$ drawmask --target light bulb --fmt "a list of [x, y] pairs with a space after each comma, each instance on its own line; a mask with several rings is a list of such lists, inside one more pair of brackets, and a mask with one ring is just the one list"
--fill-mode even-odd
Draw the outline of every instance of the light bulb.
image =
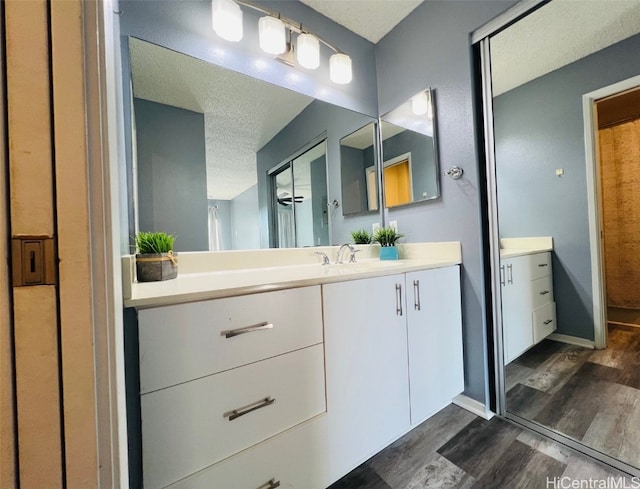
[[242, 9], [232, 0], [212, 0], [212, 26], [217, 35], [226, 40], [234, 42], [240, 41], [243, 36]]
[[411, 98], [411, 102], [412, 112], [416, 115], [424, 115], [428, 113], [429, 109], [429, 98], [426, 92], [421, 92]]
[[296, 57], [299, 64], [303, 67], [309, 69], [316, 69], [319, 67], [320, 61], [319, 40], [311, 34], [303, 33], [298, 36], [297, 41], [297, 46]]
[[261, 49], [267, 53], [275, 55], [281, 54], [286, 51], [286, 35], [284, 23], [279, 19], [270, 16], [266, 16], [259, 19], [259, 42]]
[[346, 84], [351, 82], [352, 78], [352, 64], [351, 59], [347, 54], [337, 53], [330, 57], [330, 78], [332, 82], [339, 84]]

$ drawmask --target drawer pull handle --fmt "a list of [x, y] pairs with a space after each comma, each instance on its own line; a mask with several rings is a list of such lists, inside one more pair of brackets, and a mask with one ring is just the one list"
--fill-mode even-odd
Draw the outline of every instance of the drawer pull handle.
[[238, 418], [256, 410], [269, 406], [275, 403], [276, 399], [271, 397], [267, 397], [258, 401], [243, 407], [229, 411], [223, 414], [224, 419], [225, 418], [229, 417], [229, 421], [232, 421]]
[[503, 264], [501, 267], [500, 265], [500, 282], [502, 286], [504, 286], [506, 285], [505, 278], [505, 268]]
[[512, 264], [508, 264], [507, 266], [508, 276], [508, 282], [509, 284], [513, 284], [513, 266]]
[[543, 322], [545, 323], [542, 324], [547, 325], [553, 322], [554, 321], [550, 319]]
[[541, 291], [540, 294], [541, 295], [545, 295], [550, 293], [550, 291], [548, 290], [543, 290], [545, 291]]
[[273, 477], [272, 479], [255, 489], [274, 489], [280, 487], [280, 481], [276, 481]]
[[226, 338], [232, 338], [244, 334], [273, 328], [273, 324], [266, 322], [263, 322], [241, 328], [230, 330], [221, 331], [220, 335]]
[[414, 309], [419, 311], [421, 310], [420, 291], [420, 287], [419, 280], [415, 280], [413, 281], [414, 291]]
[[548, 266], [548, 263], [541, 263], [543, 264], [538, 264], [538, 267], [544, 267]]
[[402, 300], [402, 287], [399, 283], [395, 285], [396, 291], [396, 314], [400, 316], [403, 316]]

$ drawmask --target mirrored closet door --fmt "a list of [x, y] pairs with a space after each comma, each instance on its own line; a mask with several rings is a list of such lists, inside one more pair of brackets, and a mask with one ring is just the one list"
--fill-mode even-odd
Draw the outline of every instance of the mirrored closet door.
[[552, 0], [482, 41], [485, 84], [485, 113], [489, 115], [486, 131], [489, 138], [488, 175], [495, 205], [491, 206], [494, 286], [499, 327], [496, 336], [502, 412], [509, 418], [533, 427], [628, 471], [637, 473], [640, 463], [640, 233], [640, 1], [578, 1]]

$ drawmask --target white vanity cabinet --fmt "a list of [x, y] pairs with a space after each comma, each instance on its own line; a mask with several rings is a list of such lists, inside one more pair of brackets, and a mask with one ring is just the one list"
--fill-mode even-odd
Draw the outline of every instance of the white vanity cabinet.
[[423, 271], [406, 273], [407, 318], [411, 421], [412, 426], [420, 423], [451, 402], [453, 398], [464, 390], [460, 280], [459, 266], [454, 266]]
[[403, 274], [333, 284], [323, 285], [323, 306], [324, 310], [328, 420], [332, 467], [338, 469], [333, 480], [343, 475], [446, 405], [464, 389], [461, 314], [460, 273], [458, 265]]
[[321, 296], [320, 286], [309, 287], [142, 310], [138, 312], [140, 362], [143, 477], [145, 489], [164, 487], [287, 430], [326, 411]]
[[510, 363], [524, 352], [553, 332], [556, 328], [552, 274], [551, 255], [548, 251], [509, 258], [501, 260], [502, 312], [505, 352], [505, 363]]

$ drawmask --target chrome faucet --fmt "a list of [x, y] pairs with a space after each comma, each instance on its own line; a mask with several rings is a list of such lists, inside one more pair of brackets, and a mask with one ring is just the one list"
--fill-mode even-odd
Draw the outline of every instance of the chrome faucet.
[[335, 264], [341, 264], [343, 263], [343, 259], [342, 254], [343, 256], [343, 249], [348, 248], [352, 254], [352, 256], [354, 256], [356, 251], [352, 245], [348, 243], [344, 243], [346, 244], [341, 245], [337, 253], [336, 260]]

